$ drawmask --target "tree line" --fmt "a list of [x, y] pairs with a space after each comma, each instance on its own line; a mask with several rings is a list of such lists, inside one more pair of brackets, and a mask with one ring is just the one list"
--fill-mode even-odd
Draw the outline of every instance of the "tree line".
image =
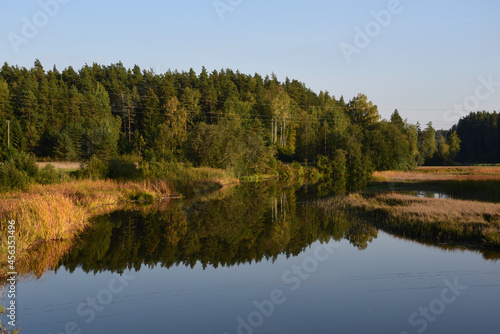
[[237, 175], [268, 173], [276, 168], [277, 163], [282, 162], [320, 163], [327, 172], [334, 164], [339, 172], [355, 176], [369, 176], [373, 170], [406, 170], [423, 164], [437, 153], [450, 162], [458, 152], [460, 131], [454, 130], [441, 138], [430, 123], [423, 129], [402, 119], [396, 109], [389, 120], [381, 120], [377, 107], [362, 93], [347, 101], [322, 91], [317, 94], [297, 80], [278, 81], [276, 76], [249, 75], [227, 69], [209, 72], [203, 67], [199, 75], [192, 69], [186, 72], [171, 71], [161, 74], [135, 66], [129, 70], [119, 63], [107, 66], [95, 64], [82, 66], [78, 71], [72, 68], [45, 70], [37, 59], [31, 69], [4, 64], [0, 71], [0, 149], [3, 161], [9, 158], [14, 152], [27, 152], [43, 159], [75, 161], [86, 161], [92, 157], [107, 160], [120, 155], [132, 156], [149, 161], [172, 161], [189, 162], [196, 166], [207, 166], [234, 170]]
[[459, 120], [458, 124], [451, 129], [455, 130], [462, 141], [461, 149], [456, 157], [457, 162], [466, 164], [477, 163], [495, 164], [500, 162], [500, 115], [496, 112], [491, 113], [484, 111], [479, 112], [473, 112]]

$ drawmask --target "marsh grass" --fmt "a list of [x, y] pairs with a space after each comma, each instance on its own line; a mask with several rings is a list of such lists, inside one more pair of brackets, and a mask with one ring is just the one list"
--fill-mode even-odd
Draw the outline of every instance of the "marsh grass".
[[81, 164], [80, 162], [37, 162], [37, 164], [39, 168], [43, 168], [47, 166], [48, 165], [53, 165], [55, 169], [62, 170], [75, 171], [79, 169]]
[[402, 172], [400, 171], [393, 171], [375, 172], [372, 179], [366, 190], [379, 191], [395, 191], [412, 190], [436, 192], [444, 193], [456, 199], [477, 200], [488, 202], [500, 202], [500, 167], [475, 167], [421, 167], [413, 171]]
[[234, 177], [230, 171], [206, 167], [193, 168], [179, 163], [157, 162], [146, 162], [141, 165], [143, 175], [150, 183], [167, 185], [178, 193], [187, 196], [191, 196], [200, 193], [204, 193], [222, 188], [229, 185], [239, 183], [238, 179]]
[[329, 210], [341, 210], [357, 217], [363, 218], [375, 223], [377, 227], [404, 237], [410, 237], [435, 242], [444, 242], [473, 243], [485, 247], [500, 247], [500, 204], [471, 201], [445, 199], [421, 198], [395, 193], [367, 194], [363, 195], [358, 193], [339, 198], [319, 201], [319, 206]]
[[373, 172], [373, 180], [381, 182], [413, 182], [436, 181], [440, 181], [451, 180], [460, 181], [464, 180], [469, 181], [500, 180], [500, 167], [488, 166], [474, 166], [470, 167], [420, 167], [412, 171], [393, 171]]
[[8, 234], [4, 232], [10, 220], [16, 220], [16, 268], [21, 275], [38, 275], [45, 270], [55, 266], [59, 258], [71, 248], [74, 240], [88, 225], [91, 218], [111, 211], [128, 202], [151, 203], [155, 201], [179, 196], [181, 191], [187, 194], [201, 193], [219, 189], [238, 181], [227, 172], [210, 168], [185, 168], [171, 165], [164, 174], [152, 179], [122, 182], [113, 180], [72, 180], [68, 182], [46, 185], [32, 184], [27, 191], [13, 191], [6, 193], [0, 193], [0, 265], [4, 268], [7, 264]]
[[41, 195], [32, 195], [21, 199], [15, 209], [10, 213], [10, 217], [16, 221], [17, 239], [17, 243], [16, 251], [22, 253], [28, 249], [35, 246], [42, 241], [49, 241], [64, 240], [82, 231], [88, 218], [88, 213], [85, 207], [77, 205], [71, 198], [57, 193], [50, 193]]
[[[18, 191], [3, 195], [0, 199], [0, 218], [1, 226], [0, 247], [1, 255], [0, 262], [1, 266], [6, 266], [8, 240], [5, 231], [7, 227], [7, 221], [16, 220], [16, 269], [21, 275], [39, 274], [43, 268], [49, 268], [70, 248], [75, 237], [84, 230], [92, 216], [112, 210], [121, 202], [127, 200], [136, 194], [143, 193], [156, 193], [150, 190], [147, 185], [135, 183], [123, 184], [112, 181], [96, 181], [84, 180], [46, 186], [38, 185], [32, 186], [28, 193]], [[47, 248], [49, 242], [51, 246]]]

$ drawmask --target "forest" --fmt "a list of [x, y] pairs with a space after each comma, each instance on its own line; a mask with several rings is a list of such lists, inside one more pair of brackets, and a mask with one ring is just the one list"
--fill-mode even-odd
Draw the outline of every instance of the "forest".
[[23, 154], [42, 161], [108, 161], [120, 157], [129, 161], [177, 162], [230, 170], [237, 176], [275, 173], [280, 165], [295, 161], [302, 164], [315, 164], [323, 174], [348, 176], [352, 178], [368, 178], [374, 170], [407, 170], [426, 163], [439, 164], [494, 162], [500, 161], [498, 113], [472, 113], [448, 131], [436, 131], [430, 122], [423, 128], [418, 124], [409, 124], [396, 109], [389, 120], [382, 120], [376, 106], [362, 93], [347, 101], [324, 92], [315, 93], [303, 83], [288, 78], [282, 83], [274, 76], [249, 75], [227, 69], [209, 73], [204, 67], [198, 75], [193, 69], [187, 72], [169, 71], [160, 75], [136, 66], [129, 70], [120, 63], [105, 66], [94, 63], [77, 70], [72, 68], [45, 70], [37, 59], [31, 69], [4, 64], [0, 71], [0, 153], [4, 170], [6, 163]]

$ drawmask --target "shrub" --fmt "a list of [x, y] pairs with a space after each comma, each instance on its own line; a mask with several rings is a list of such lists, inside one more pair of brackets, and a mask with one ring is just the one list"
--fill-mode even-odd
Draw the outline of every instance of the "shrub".
[[10, 190], [15, 189], [26, 190], [31, 181], [29, 177], [23, 172], [18, 170], [13, 162], [9, 161], [11, 162], [7, 162], [0, 166], [0, 188], [3, 190]]
[[304, 176], [304, 170], [302, 166], [296, 161], [295, 161], [290, 164], [290, 168], [292, 169], [293, 173], [296, 178], [300, 178]]
[[38, 172], [38, 166], [37, 166], [35, 157], [32, 155], [21, 152], [21, 153], [16, 154], [11, 160], [14, 164], [17, 170], [26, 173], [29, 177], [33, 177], [32, 178], [36, 176]]
[[94, 155], [89, 159], [87, 163], [82, 165], [81, 171], [78, 175], [84, 178], [89, 178], [95, 180], [102, 179], [106, 178], [108, 171], [108, 164], [104, 161]]
[[277, 167], [276, 169], [278, 173], [281, 178], [288, 179], [292, 177], [293, 176], [289, 168], [284, 164], [280, 161], [277, 162]]
[[36, 177], [36, 181], [39, 183], [44, 185], [57, 183], [60, 179], [60, 175], [59, 173], [52, 164], [47, 164], [44, 168], [40, 169]]
[[107, 176], [112, 179], [138, 179], [141, 175], [141, 171], [137, 168], [136, 163], [132, 161], [128, 161], [122, 158], [113, 158], [108, 163], [108, 167]]
[[33, 178], [37, 177], [38, 169], [34, 156], [24, 153], [19, 153], [13, 151], [13, 153], [10, 157], [10, 159], [4, 162], [0, 167], [0, 187], [4, 190], [18, 189], [23, 190], [27, 190], [28, 185], [33, 182]]
[[154, 195], [148, 192], [144, 191], [137, 193], [130, 196], [130, 199], [134, 201], [140, 202], [146, 204], [152, 204], [155, 200], [155, 199]]

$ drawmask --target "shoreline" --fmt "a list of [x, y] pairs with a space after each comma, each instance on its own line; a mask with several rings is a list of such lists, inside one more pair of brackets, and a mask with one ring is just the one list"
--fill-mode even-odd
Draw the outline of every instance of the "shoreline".
[[392, 192], [381, 193], [357, 193], [338, 198], [332, 198], [318, 201], [318, 205], [328, 213], [341, 212], [360, 221], [372, 224], [382, 230], [401, 237], [438, 244], [451, 244], [459, 246], [471, 246], [475, 249], [484, 250], [496, 249], [500, 248], [500, 204], [467, 200], [424, 198]]
[[[189, 182], [160, 180], [126, 181], [122, 182], [113, 180], [74, 180], [58, 184], [46, 185], [32, 185], [26, 192], [16, 191], [0, 194], [0, 221], [2, 225], [2, 234], [0, 238], [0, 264], [3, 268], [7, 268], [8, 240], [6, 229], [6, 222], [16, 221], [15, 243], [16, 249], [16, 271], [21, 274], [25, 273], [37, 276], [47, 268], [53, 267], [59, 258], [71, 249], [74, 241], [81, 232], [88, 226], [93, 217], [113, 211], [122, 206], [133, 205], [152, 204], [156, 202], [178, 199], [211, 192], [226, 188], [239, 183], [238, 179], [231, 177], [227, 174], [223, 178], [221, 171], [216, 171], [218, 177], [193, 180]], [[33, 273], [29, 268], [33, 267], [42, 269]], [[4, 279], [5, 273], [1, 272], [0, 281]], [[177, 188], [185, 193], [180, 193]], [[46, 255], [40, 256], [40, 252]]]

